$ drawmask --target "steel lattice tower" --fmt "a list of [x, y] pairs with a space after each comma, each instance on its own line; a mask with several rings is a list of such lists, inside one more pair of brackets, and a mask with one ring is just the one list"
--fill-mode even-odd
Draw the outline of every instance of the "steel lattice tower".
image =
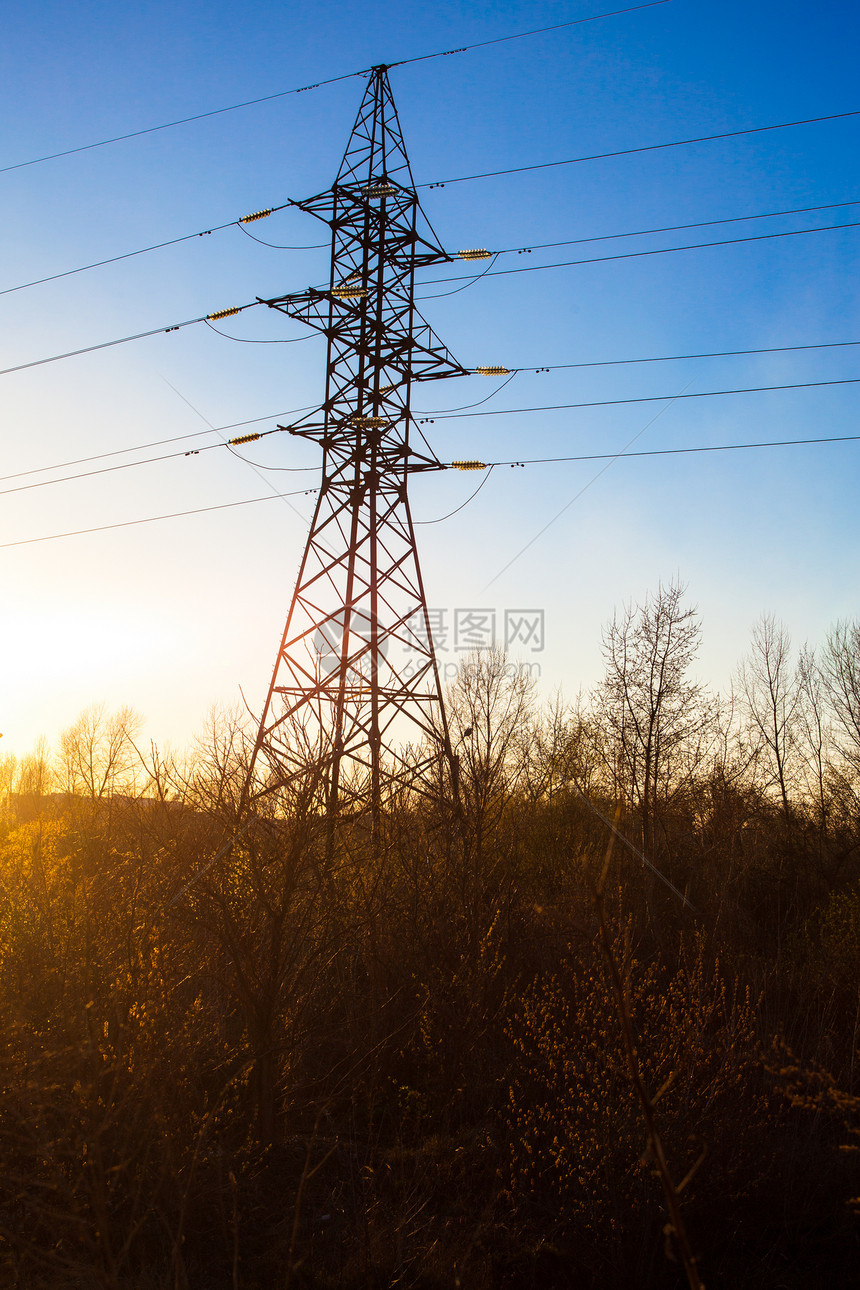
[[[414, 308], [415, 269], [450, 260], [420, 209], [385, 65], [373, 69], [337, 178], [329, 191], [294, 204], [331, 226], [330, 286], [265, 301], [268, 305], [323, 332], [328, 338], [325, 397], [321, 419], [288, 427], [291, 432], [319, 443], [323, 453], [321, 486], [248, 772], [246, 798], [278, 791], [316, 757], [322, 769], [324, 807], [329, 819], [370, 809], [377, 828], [385, 792], [402, 785], [423, 790], [446, 780], [456, 788], [456, 769], [446, 719], [407, 490], [410, 473], [441, 468], [438, 459], [410, 443], [411, 383], [466, 374]], [[255, 766], [260, 780], [251, 789]]]

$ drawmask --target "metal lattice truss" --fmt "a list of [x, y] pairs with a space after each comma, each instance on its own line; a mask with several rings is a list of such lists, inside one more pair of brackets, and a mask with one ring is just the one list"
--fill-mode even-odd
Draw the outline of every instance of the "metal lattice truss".
[[386, 793], [401, 786], [425, 791], [455, 772], [407, 491], [411, 471], [440, 469], [438, 458], [410, 444], [410, 398], [412, 382], [467, 374], [414, 309], [415, 269], [450, 260], [421, 212], [385, 67], [374, 68], [337, 178], [331, 190], [295, 205], [329, 224], [332, 232], [330, 286], [268, 300], [266, 304], [324, 333], [329, 340], [322, 419], [289, 427], [291, 433], [319, 442], [323, 453], [321, 486], [255, 746], [251, 772], [265, 769], [251, 795], [278, 791], [317, 758], [329, 817], [371, 808], [376, 821]]

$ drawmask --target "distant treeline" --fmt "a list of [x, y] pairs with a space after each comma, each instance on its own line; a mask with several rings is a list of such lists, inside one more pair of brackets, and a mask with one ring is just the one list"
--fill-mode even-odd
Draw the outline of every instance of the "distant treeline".
[[390, 793], [376, 834], [360, 813], [329, 828], [321, 810], [321, 762], [308, 753], [306, 771], [247, 811], [241, 799], [252, 740], [240, 717], [221, 714], [182, 758], [142, 744], [135, 714], [91, 709], [50, 748], [0, 763], [0, 1286], [73, 1290], [335, 1290], [369, 1287], [654, 1290], [692, 1284], [671, 1209], [675, 1203], [708, 1290], [833, 1290], [856, 1285], [860, 1239], [860, 853], [860, 622], [836, 624], [820, 647], [793, 652], [786, 631], [769, 615], [759, 620], [730, 694], [716, 695], [694, 679], [701, 625], [673, 584], [616, 614], [603, 633], [604, 679], [590, 694], [540, 707], [531, 680], [494, 651], [476, 655], [449, 692], [448, 718], [459, 767], [459, 793], [440, 775], [438, 794]]

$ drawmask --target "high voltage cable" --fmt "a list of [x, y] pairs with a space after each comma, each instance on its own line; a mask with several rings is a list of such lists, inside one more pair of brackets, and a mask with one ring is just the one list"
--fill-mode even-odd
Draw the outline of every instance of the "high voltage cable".
[[[803, 235], [860, 227], [860, 220], [816, 229], [795, 230], [710, 242], [679, 247], [661, 248], [630, 252], [545, 265], [531, 265], [499, 270], [486, 270], [481, 274], [468, 277], [438, 278], [427, 286], [451, 282], [463, 282], [470, 284], [486, 276], [502, 276], [590, 264], [653, 256]], [[162, 333], [174, 332], [189, 326], [204, 323], [224, 338], [242, 343], [294, 343], [311, 337], [269, 340], [249, 340], [230, 336], [211, 326], [211, 319], [217, 315], [208, 315], [63, 353], [0, 370], [0, 376], [130, 342]], [[257, 300], [222, 312], [232, 316], [266, 302]], [[431, 294], [420, 299], [432, 299]]]
[[735, 351], [718, 351], [676, 355], [592, 361], [576, 363], [509, 368], [512, 375], [532, 371], [538, 374], [544, 372], [608, 366], [625, 365], [742, 356], [751, 356], [774, 353], [787, 353], [856, 346], [860, 345], [860, 341], [846, 341], [825, 343], [751, 349]]
[[282, 337], [272, 338], [258, 338], [236, 337], [224, 332], [213, 324], [208, 317], [202, 320], [211, 331], [218, 335], [235, 343], [254, 344], [282, 344], [299, 343], [312, 338], [313, 333], [298, 337], [286, 338]]
[[259, 299], [246, 304], [181, 322], [156, 328], [139, 333], [95, 344], [75, 350], [16, 365], [5, 369], [0, 369], [0, 376], [24, 370], [69, 358], [101, 350], [158, 334], [174, 332], [186, 327], [228, 315], [232, 316], [265, 302]]
[[[650, 249], [541, 265], [528, 265], [505, 269], [487, 269], [481, 275], [438, 278], [425, 285], [432, 286], [443, 283], [460, 282], [470, 283], [486, 276], [501, 276], [549, 270], [567, 267], [671, 254], [681, 252], [813, 234], [836, 230], [860, 227], [860, 220], [818, 228], [784, 231], [759, 235], [749, 235], [739, 238], [712, 241], [676, 247]], [[423, 295], [420, 299], [432, 299], [433, 295]]]
[[454, 418], [464, 419], [468, 417], [507, 417], [516, 413], [537, 412], [564, 412], [572, 408], [617, 408], [624, 404], [636, 404], [640, 402], [662, 402], [666, 399], [715, 399], [723, 395], [757, 395], [777, 390], [815, 390], [824, 386], [857, 386], [860, 382], [860, 377], [849, 377], [840, 381], [799, 381], [781, 386], [746, 386], [737, 390], [704, 390], [697, 393], [682, 393], [678, 395], [653, 395], [641, 396], [636, 399], [601, 399], [573, 404], [549, 404], [535, 408], [492, 408], [482, 412], [445, 412], [429, 413], [418, 418], [420, 423], [426, 424], [435, 421], [449, 421]]
[[185, 327], [197, 324], [205, 320], [202, 316], [165, 327], [164, 326], [128, 336], [99, 343], [72, 351], [31, 361], [5, 369], [0, 369], [0, 375], [8, 374], [53, 362], [107, 348], [162, 333], [177, 331]]
[[624, 15], [670, 2], [670, 0], [651, 0], [651, 2], [596, 15], [510, 35], [473, 43], [467, 46], [416, 57], [387, 64], [388, 68], [407, 65], [512, 41], [588, 23], [610, 17]]
[[[524, 467], [529, 465], [570, 463], [602, 460], [611, 461], [633, 458], [694, 454], [854, 442], [860, 442], [860, 436], [838, 436], [785, 441], [771, 441], [746, 444], [714, 445], [707, 446], [600, 454], [481, 463], [475, 463], [474, 467], [488, 471], [480, 485], [462, 505], [437, 520], [415, 521], [416, 524], [433, 524], [443, 522], [465, 508], [475, 499], [494, 468], [498, 466]], [[314, 494], [318, 489], [300, 489], [287, 493], [279, 493], [251, 499], [150, 517], [10, 542], [0, 543], [0, 549], [38, 543], [139, 525], [253, 504], [264, 501]], [[445, 463], [445, 468], [455, 468], [453, 463]]]
[[679, 231], [742, 222], [773, 218], [801, 213], [811, 213], [859, 205], [860, 201], [853, 200], [799, 208], [795, 208], [736, 217], [725, 217], [670, 226], [662, 226], [606, 235], [599, 235], [534, 245], [500, 249], [494, 252], [496, 255], [529, 253], [536, 250], [608, 240], [617, 240], [672, 231]]
[[240, 221], [238, 226], [243, 233], [252, 240], [263, 246], [273, 249], [291, 250], [295, 251], [327, 249], [331, 243], [302, 245], [298, 246], [290, 244], [276, 244], [260, 238], [253, 234], [245, 227], [244, 223]]
[[[270, 248], [299, 251], [325, 249], [329, 243], [298, 246], [271, 243], [252, 235], [245, 226], [247, 222], [290, 208], [296, 203], [291, 200], [249, 217], [243, 217], [211, 228], [180, 236], [111, 257], [0, 290], [0, 296], [10, 294], [132, 258], [231, 228], [236, 227], [259, 244]], [[773, 218], [801, 213], [810, 213], [856, 206], [860, 201], [852, 200], [800, 208], [795, 208], [734, 217], [725, 217], [670, 226], [662, 226], [605, 235], [596, 235], [540, 244], [507, 248], [495, 251], [493, 255], [522, 254], [543, 249], [644, 236], [673, 231], [679, 231]]]
[[462, 503], [457, 507], [443, 516], [430, 520], [419, 520], [413, 521], [417, 525], [432, 525], [444, 522], [451, 518], [471, 504], [476, 498], [488, 480], [496, 463], [491, 464], [486, 463], [486, 473], [473, 493]]
[[0, 296], [13, 293], [87, 271], [141, 255], [214, 233], [233, 226], [235, 220], [209, 229], [167, 240], [72, 269], [63, 271], [0, 290]]
[[174, 452], [142, 460], [115, 464], [52, 479], [42, 480], [17, 485], [0, 490], [0, 496], [38, 489], [53, 485], [120, 471], [147, 464], [151, 464], [198, 454], [215, 448], [227, 447], [225, 441], [206, 445], [189, 452]]
[[575, 363], [513, 367], [505, 369], [509, 374], [506, 380], [489, 395], [475, 404], [445, 409], [430, 413], [413, 413], [419, 419], [442, 417], [444, 414], [464, 412], [485, 403], [498, 394], [519, 374], [528, 373], [541, 374], [559, 370], [574, 370], [626, 365], [688, 361], [715, 358], [743, 356], [754, 356], [763, 354], [803, 352], [827, 349], [859, 346], [860, 341], [849, 341], [791, 346], [771, 347], [734, 351], [718, 351], [689, 354], [581, 362]]
[[860, 115], [860, 109], [814, 117], [683, 139], [596, 154], [588, 154], [577, 157], [502, 169], [490, 172], [482, 172], [419, 184], [418, 188], [440, 188], [447, 185], [578, 164], [591, 161], [616, 158], [738, 137], [855, 117]]
[[[859, 346], [860, 341], [847, 341], [729, 351], [720, 351], [664, 356], [595, 361], [534, 367], [517, 367], [509, 369], [509, 378], [481, 403], [495, 396], [517, 374], [529, 372], [541, 373], [558, 370], [582, 369], [609, 366], [697, 360], [701, 359], [810, 351]], [[117, 456], [192, 440], [209, 435], [311, 411], [316, 405], [306, 405], [302, 407], [159, 440], [29, 469], [0, 476], [0, 483], [36, 474], [83, 465]], [[445, 414], [465, 411], [479, 404], [453, 409], [444, 409], [426, 416], [442, 418]], [[144, 462], [135, 462], [130, 465], [145, 464], [158, 459], [148, 459]], [[415, 413], [416, 419], [425, 419], [425, 414]]]
[[[427, 285], [432, 286], [438, 283], [472, 283], [484, 277], [497, 277], [517, 273], [530, 273], [585, 264], [598, 264], [621, 259], [636, 259], [650, 255], [666, 255], [718, 246], [728, 246], [755, 241], [769, 241], [778, 237], [798, 237], [810, 233], [832, 232], [841, 228], [860, 228], [860, 220], [842, 224], [829, 224], [823, 228], [796, 228], [787, 232], [769, 233], [685, 246], [665, 246], [657, 249], [598, 256], [587, 259], [573, 259], [554, 264], [526, 264], [520, 268], [499, 268], [492, 272], [486, 271], [473, 277], [440, 277]], [[292, 344], [312, 337], [297, 337], [272, 341], [248, 341], [211, 327], [211, 321], [220, 317], [236, 315], [266, 302], [261, 298], [235, 307], [165, 326], [86, 346], [80, 350], [70, 350], [27, 362], [20, 362], [11, 368], [0, 369], [0, 377], [64, 359], [74, 359], [81, 355], [144, 339], [161, 333], [176, 332], [188, 326], [204, 323], [228, 341], [252, 344]], [[432, 295], [425, 295], [419, 299], [433, 299]]]
[[318, 489], [301, 489], [288, 493], [274, 493], [262, 497], [194, 509], [134, 520], [130, 520], [79, 530], [10, 542], [0, 543], [0, 549], [32, 544], [135, 526], [176, 518], [234, 508], [261, 502], [289, 498], [293, 496], [314, 494]]
[[[480, 468], [486, 468], [489, 472], [492, 468], [501, 466], [520, 467], [542, 464], [554, 464], [627, 459], [631, 458], [710, 453], [841, 443], [860, 442], [860, 435], [821, 437], [790, 440], [685, 447], [654, 450], [638, 450], [629, 452], [579, 455], [547, 458], [486, 462], [480, 464]], [[448, 468], [456, 468], [456, 463], [445, 463]], [[476, 464], [473, 469], [479, 468]]]
[[[245, 231], [244, 226], [245, 222], [264, 217], [264, 212], [244, 217], [189, 234], [183, 235], [69, 270], [63, 271], [11, 287], [0, 289], [0, 296], [13, 293], [39, 285], [58, 280], [100, 267], [108, 265], [212, 234], [235, 226]], [[266, 216], [286, 209], [293, 205], [292, 200], [272, 208], [265, 211]], [[321, 245], [317, 246], [281, 248], [302, 250], [321, 249]]]
[[130, 132], [98, 141], [0, 167], [0, 174], [17, 170], [147, 135], [259, 104], [343, 81], [364, 74], [361, 72], [353, 72], [343, 74], [309, 85], [278, 92], [232, 105], [195, 114], [168, 122]]
[[[201, 446], [194, 449], [163, 454], [154, 457], [102, 467], [65, 476], [22, 484], [0, 490], [0, 496], [28, 491], [53, 485], [120, 471], [144, 465], [193, 456], [218, 448], [226, 448], [231, 451], [236, 446], [287, 431], [291, 428], [278, 426], [273, 429]], [[318, 467], [302, 467], [292, 466], [277, 468], [295, 473], [316, 471]]]
[[[795, 230], [667, 248], [659, 248], [543, 265], [531, 265], [499, 270], [486, 270], [481, 274], [467, 277], [437, 278], [427, 286], [451, 282], [463, 282], [469, 285], [487, 276], [503, 276], [591, 264], [671, 254], [687, 251], [806, 235], [838, 230], [860, 227], [860, 220], [816, 229]], [[296, 343], [312, 337], [278, 338], [271, 340], [257, 340], [233, 337], [212, 326], [211, 319], [227, 315], [232, 316], [265, 302], [260, 299], [246, 304], [212, 314], [153, 329], [17, 365], [0, 370], [0, 376], [90, 353], [160, 334], [174, 332], [192, 325], [204, 323], [224, 338], [241, 343]], [[434, 295], [425, 295], [419, 299], [432, 299]]]
[[208, 435], [259, 423], [281, 417], [291, 416], [313, 410], [316, 405], [307, 405], [301, 408], [272, 414], [222, 426], [211, 427], [201, 431], [193, 432], [123, 449], [113, 450], [38, 468], [34, 468], [0, 476], [0, 482], [54, 470], [64, 469], [116, 456], [189, 440]]
[[[95, 469], [53, 479], [37, 481], [0, 490], [2, 496], [116, 472], [144, 465], [193, 456], [213, 449], [226, 448], [240, 460], [248, 460], [232, 451], [234, 447], [287, 431], [290, 427], [279, 427], [251, 436], [209, 444], [189, 451], [181, 451]], [[749, 448], [763, 448], [859, 441], [860, 435], [785, 441], [776, 441], [752, 444], [738, 444], [646, 451], [622, 454], [628, 456], [657, 456], [692, 453], [731, 451]], [[469, 464], [469, 469], [482, 469], [497, 466], [517, 466], [612, 459], [618, 454], [589, 454], [584, 455], [491, 462], [475, 462]], [[316, 471], [318, 467], [285, 466], [269, 467], [250, 462], [261, 469], [293, 473], [306, 473]], [[445, 468], [463, 468], [463, 463], [442, 463]], [[447, 515], [437, 520], [420, 523], [436, 523], [451, 516]], [[0, 477], [3, 481], [16, 476]]]
[[[102, 147], [279, 99], [366, 75], [372, 69], [363, 69], [342, 74], [301, 87], [288, 89], [220, 108], [210, 110], [102, 140], [0, 167], [1, 174]], [[624, 15], [667, 3], [671, 0], [650, 0], [646, 3], [524, 32], [401, 60], [387, 64], [388, 67], [405, 66], [423, 61], [465, 52], [489, 45], [527, 38], [566, 27], [581, 25], [611, 17]]]

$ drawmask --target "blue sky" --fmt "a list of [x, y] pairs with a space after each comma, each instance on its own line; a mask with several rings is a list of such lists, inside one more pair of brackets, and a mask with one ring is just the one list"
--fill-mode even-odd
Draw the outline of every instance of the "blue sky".
[[[449, 521], [418, 530], [429, 602], [440, 609], [487, 608], [546, 610], [542, 686], [571, 696], [600, 676], [600, 628], [617, 605], [679, 576], [704, 621], [701, 678], [724, 688], [762, 610], [783, 618], [797, 643], [818, 641], [835, 618], [858, 615], [858, 443], [715, 455], [617, 461], [499, 578], [498, 573], [599, 471], [595, 463], [496, 469], [477, 499]], [[675, 0], [640, 12], [392, 70], [391, 80], [418, 183], [858, 109], [856, 6], [729, 2], [714, 10]], [[91, 702], [137, 707], [157, 741], [186, 744], [213, 703], [262, 702], [304, 541], [311, 498], [300, 497], [0, 550], [0, 727], [5, 751], [24, 752], [42, 731], [51, 738]], [[2, 166], [367, 67], [602, 12], [600, 3], [367, 5], [93, 4], [36, 4], [6, 15], [1, 60]], [[426, 317], [465, 366], [557, 364], [860, 340], [856, 228], [833, 232], [492, 278], [423, 306]], [[364, 87], [358, 78], [0, 175], [3, 224], [0, 289], [212, 226], [327, 187], [335, 175]], [[425, 208], [445, 246], [514, 247], [858, 200], [858, 117], [739, 138], [421, 191]], [[324, 344], [234, 344], [199, 326], [0, 378], [4, 475], [167, 439], [318, 402], [322, 388]], [[325, 277], [325, 252], [261, 247], [236, 228], [0, 298], [1, 368], [302, 287]], [[636, 449], [857, 434], [857, 386], [845, 386], [435, 422], [426, 428], [440, 457], [500, 459], [614, 452], [642, 431]], [[0, 544], [313, 486], [316, 452], [283, 435], [246, 451], [263, 475], [221, 449], [3, 496]], [[860, 352], [849, 348], [519, 375], [486, 410], [860, 377]], [[860, 206], [499, 258], [499, 269], [853, 221]], [[444, 516], [474, 491], [477, 476], [452, 472], [420, 480], [412, 492], [416, 519]], [[309, 217], [290, 211], [250, 226], [261, 239], [296, 247], [323, 241], [326, 230]], [[482, 399], [496, 383], [476, 376], [421, 392], [420, 411], [454, 408]], [[236, 338], [278, 341], [300, 336], [300, 325], [255, 310], [223, 325]], [[4, 481], [2, 489], [74, 472], [65, 470]], [[167, 453], [218, 441], [212, 434], [164, 448]], [[91, 464], [103, 466], [158, 454], [148, 450]]]

